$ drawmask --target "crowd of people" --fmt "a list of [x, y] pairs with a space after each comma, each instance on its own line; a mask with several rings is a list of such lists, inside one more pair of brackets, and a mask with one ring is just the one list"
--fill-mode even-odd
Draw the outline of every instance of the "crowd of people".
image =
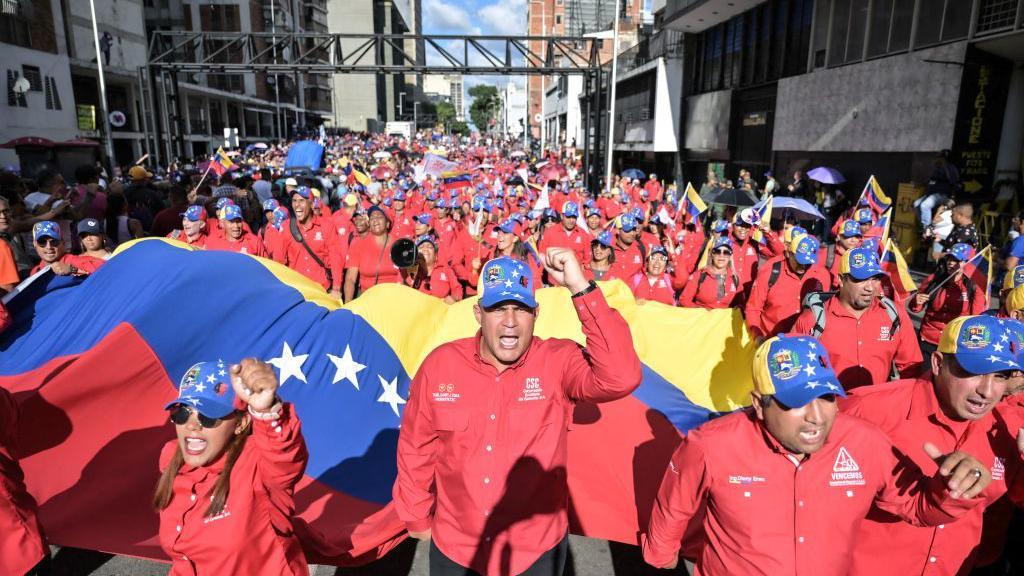
[[[996, 285], [1000, 306], [988, 311], [990, 286], [979, 285], [966, 270], [980, 250], [970, 201], [952, 202], [947, 231], [924, 225], [937, 264], [916, 292], [903, 290], [886, 269], [883, 215], [867, 197], [842, 210], [831, 229], [764, 213], [762, 204], [701, 210], [697, 190], [682, 189], [651, 174], [646, 180], [618, 176], [603, 190], [588, 190], [571, 148], [533, 159], [510, 142], [426, 134], [411, 141], [386, 135], [351, 134], [326, 138], [322, 167], [303, 170], [285, 166], [288, 145], [255, 148], [234, 157], [234, 171], [209, 162], [153, 169], [133, 165], [121, 179], [83, 165], [70, 185], [53, 169], [29, 181], [11, 173], [0, 174], [0, 290], [8, 291], [39, 270], [83, 278], [101, 268], [119, 244], [147, 236], [164, 237], [199, 250], [231, 251], [272, 259], [308, 277], [338, 302], [350, 302], [380, 283], [400, 283], [450, 303], [474, 296], [479, 335], [440, 346], [427, 357], [412, 383], [400, 430], [394, 503], [411, 536], [431, 539], [431, 574], [562, 574], [567, 530], [566, 436], [575, 402], [611, 402], [636, 390], [642, 375], [627, 323], [606, 302], [595, 281], [621, 280], [641, 305], [740, 310], [754, 344], [752, 407], [717, 419], [687, 434], [665, 472], [661, 489], [642, 539], [644, 558], [655, 567], [675, 567], [681, 552], [704, 574], [967, 574], [974, 568], [1003, 574], [1010, 564], [1003, 551], [1015, 504], [1024, 499], [1022, 464], [1024, 309], [1024, 218], [1018, 217], [1001, 259], [1006, 271]], [[290, 525], [291, 493], [307, 458], [296, 413], [276, 396], [277, 379], [268, 365], [249, 358], [236, 365], [200, 361], [180, 379], [179, 396], [166, 405], [178, 435], [165, 449], [153, 503], [160, 516], [160, 542], [173, 562], [172, 574], [302, 574], [306, 563]], [[47, 555], [11, 446], [16, 405], [0, 390], [0, 474], [4, 479], [0, 520], [0, 573], [44, 572]], [[569, 290], [587, 339], [585, 351], [570, 341], [534, 339], [535, 290], [549, 285]], [[801, 172], [786, 186], [768, 174], [764, 194], [810, 196]], [[521, 496], [515, 510], [501, 508], [498, 500], [510, 491]], [[224, 515], [230, 497], [234, 522], [203, 526]], [[746, 170], [739, 186], [760, 190]], [[711, 172], [702, 193], [722, 185]], [[445, 382], [456, 382], [461, 394], [445, 394]]]

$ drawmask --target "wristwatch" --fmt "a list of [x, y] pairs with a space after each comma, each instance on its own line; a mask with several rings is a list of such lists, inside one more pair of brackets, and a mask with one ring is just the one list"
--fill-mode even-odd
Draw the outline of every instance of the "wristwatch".
[[578, 298], [586, 295], [592, 292], [597, 289], [597, 285], [595, 281], [591, 280], [589, 283], [588, 287], [583, 290], [572, 295], [572, 298]]

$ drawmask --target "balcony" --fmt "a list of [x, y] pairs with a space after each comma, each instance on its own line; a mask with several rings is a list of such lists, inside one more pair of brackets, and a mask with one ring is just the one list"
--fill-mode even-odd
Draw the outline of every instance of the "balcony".
[[1024, 15], [1024, 0], [981, 0], [978, 10], [978, 17], [975, 30], [978, 36], [1007, 32], [1022, 29], [1022, 15]]
[[653, 35], [644, 38], [637, 44], [621, 52], [618, 59], [618, 76], [624, 74], [660, 57], [668, 59], [678, 59], [683, 57], [683, 33], [676, 30], [664, 29]]

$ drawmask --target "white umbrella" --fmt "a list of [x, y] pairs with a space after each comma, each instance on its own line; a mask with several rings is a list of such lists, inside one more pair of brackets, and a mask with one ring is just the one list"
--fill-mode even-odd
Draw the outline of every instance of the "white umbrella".
[[481, 164], [476, 168], [483, 169], [490, 169], [494, 167], [493, 165], [485, 163]]
[[253, 148], [266, 150], [268, 147], [267, 143], [258, 142], [253, 144], [252, 145]]
[[376, 159], [386, 159], [391, 157], [391, 153], [387, 151], [381, 151], [375, 152], [372, 156]]
[[525, 151], [519, 150], [515, 150], [508, 155], [512, 158], [521, 157], [525, 157], [526, 155]]

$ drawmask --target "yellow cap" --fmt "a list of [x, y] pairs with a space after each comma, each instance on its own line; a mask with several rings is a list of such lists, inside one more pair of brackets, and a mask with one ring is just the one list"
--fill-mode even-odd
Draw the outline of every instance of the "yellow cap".
[[1005, 275], [1002, 290], [1011, 290], [1019, 286], [1024, 285], [1024, 265], [1018, 265], [1012, 270], [1008, 270]]
[[1024, 284], [1011, 289], [1005, 298], [1005, 308], [1008, 313], [1017, 310], [1024, 310]]

